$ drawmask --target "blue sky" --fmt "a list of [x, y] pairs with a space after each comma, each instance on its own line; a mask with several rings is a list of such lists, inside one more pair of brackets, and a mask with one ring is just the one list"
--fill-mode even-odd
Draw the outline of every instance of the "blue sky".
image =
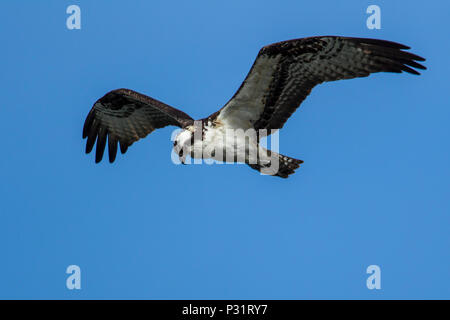
[[[2, 105], [1, 109], [0, 206], [0, 298], [119, 299], [393, 299], [450, 298], [450, 188], [449, 109], [448, 100], [448, 30], [446, 23], [450, 5], [447, 1], [187, 1], [12, 1], [4, 2], [0, 12]], [[81, 131], [84, 119], [95, 100], [111, 89], [125, 87], [140, 91], [185, 111], [195, 118], [207, 116], [222, 106], [239, 87], [261, 46], [274, 42], [313, 35], [338, 35], [379, 38], [411, 45], [412, 52], [426, 57], [428, 70], [419, 77], [406, 74], [377, 74], [368, 78], [329, 83], [316, 87], [280, 133], [280, 152], [306, 161], [289, 180], [263, 176], [243, 165], [207, 165], [175, 166], [170, 160], [172, 127], [160, 130], [132, 146], [125, 156], [119, 155], [115, 163], [95, 164], [93, 155], [85, 155]], [[81, 30], [66, 29], [66, 8], [73, 3], [81, 7]], [[66, 267], [73, 264], [81, 266], [81, 290], [66, 289]], [[373, 3], [381, 6], [381, 30], [368, 30], [366, 8]], [[366, 268], [374, 264], [381, 267], [381, 290], [368, 290]]]

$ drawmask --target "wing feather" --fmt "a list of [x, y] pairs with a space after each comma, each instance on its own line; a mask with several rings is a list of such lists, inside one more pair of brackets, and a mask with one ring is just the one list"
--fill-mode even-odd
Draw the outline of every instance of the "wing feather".
[[416, 69], [427, 69], [418, 62], [426, 59], [406, 51], [409, 47], [398, 43], [384, 40], [328, 36], [297, 39], [276, 43], [263, 47], [260, 51], [246, 78], [236, 93], [225, 106], [211, 117], [216, 118], [226, 125], [231, 127], [247, 129], [280, 129], [316, 85], [324, 82], [368, 76], [372, 73], [385, 72], [420, 74]]
[[109, 161], [114, 162], [119, 144], [121, 153], [125, 153], [130, 145], [142, 138], [143, 138], [156, 129], [171, 125], [182, 127], [188, 126], [193, 123], [193, 119], [183, 112], [154, 99], [134, 91], [127, 89], [118, 89], [110, 92], [95, 102], [85, 121], [83, 129], [83, 138], [87, 138], [86, 147], [86, 153], [90, 153], [96, 143], [96, 152], [95, 159], [96, 163], [101, 162], [107, 142], [108, 144]]

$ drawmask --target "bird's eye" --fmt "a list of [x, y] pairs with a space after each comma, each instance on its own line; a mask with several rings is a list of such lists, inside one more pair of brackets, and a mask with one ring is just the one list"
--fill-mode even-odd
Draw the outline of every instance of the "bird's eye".
[[177, 145], [177, 141], [176, 139], [173, 145], [175, 147]]

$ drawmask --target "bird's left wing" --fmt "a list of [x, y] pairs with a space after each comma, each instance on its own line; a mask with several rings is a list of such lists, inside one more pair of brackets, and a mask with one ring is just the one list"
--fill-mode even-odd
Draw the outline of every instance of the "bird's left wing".
[[110, 92], [95, 102], [85, 121], [83, 131], [83, 138], [87, 138], [86, 149], [86, 153], [90, 153], [97, 140], [96, 155], [95, 162], [101, 162], [106, 144], [108, 138], [109, 161], [113, 162], [116, 158], [118, 143], [122, 153], [125, 153], [128, 147], [136, 141], [146, 136], [156, 129], [171, 125], [185, 127], [193, 123], [193, 119], [188, 115], [181, 111], [165, 104], [157, 100], [128, 89], [118, 89]]
[[399, 73], [403, 71], [414, 74], [420, 74], [412, 68], [427, 69], [422, 65], [416, 62], [426, 60], [416, 55], [403, 50], [409, 47], [393, 42], [383, 40], [328, 36], [297, 39], [272, 44], [262, 48], [246, 78], [231, 100], [220, 110], [211, 116], [227, 126], [246, 129], [280, 129], [301, 103], [308, 95], [314, 86], [323, 82], [360, 77], [365, 77], [372, 73], [381, 72], [392, 72]]

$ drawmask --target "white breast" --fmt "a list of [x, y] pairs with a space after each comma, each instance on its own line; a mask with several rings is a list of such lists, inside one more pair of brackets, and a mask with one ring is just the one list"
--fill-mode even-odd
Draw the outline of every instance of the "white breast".
[[212, 127], [206, 127], [206, 130], [202, 144], [194, 144], [194, 148], [200, 155], [200, 149], [202, 152], [203, 159], [213, 159], [217, 161], [235, 162], [235, 154], [237, 157], [238, 162], [246, 162], [250, 160], [255, 164], [258, 150], [258, 145], [256, 136], [256, 132], [248, 130], [227, 128], [223, 126], [219, 125]]

